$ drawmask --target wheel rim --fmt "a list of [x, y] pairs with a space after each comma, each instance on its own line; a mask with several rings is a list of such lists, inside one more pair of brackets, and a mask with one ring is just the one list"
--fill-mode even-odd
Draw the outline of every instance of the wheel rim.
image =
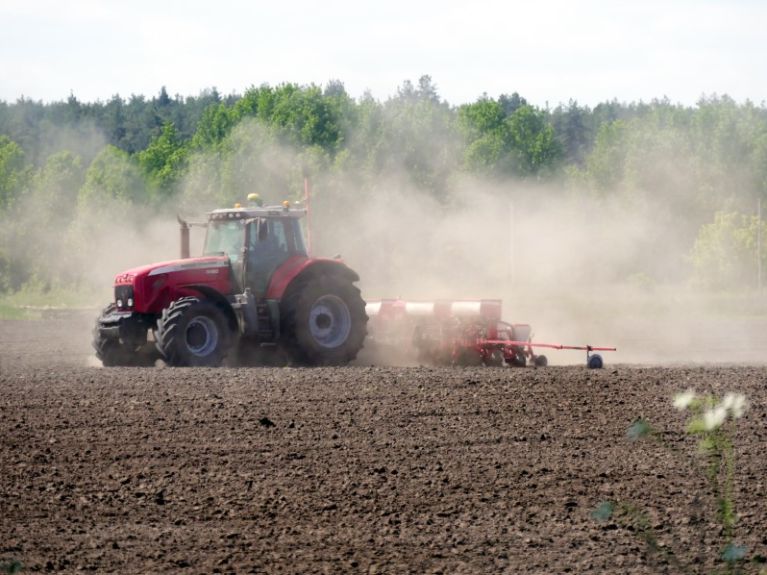
[[335, 348], [343, 344], [347, 339], [351, 330], [351, 315], [347, 305], [340, 297], [333, 295], [325, 295], [316, 300], [310, 311], [309, 318], [309, 327], [311, 335], [318, 344], [326, 348]]
[[197, 316], [188, 323], [185, 332], [185, 342], [187, 347], [192, 354], [201, 357], [207, 356], [214, 351], [218, 343], [219, 337], [218, 329], [215, 321], [209, 317], [203, 316]]

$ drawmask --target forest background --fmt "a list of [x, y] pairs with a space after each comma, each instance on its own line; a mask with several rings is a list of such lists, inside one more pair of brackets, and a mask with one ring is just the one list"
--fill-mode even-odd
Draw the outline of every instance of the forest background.
[[175, 214], [200, 217], [209, 209], [229, 206], [256, 191], [269, 203], [302, 199], [305, 178], [312, 184], [318, 252], [341, 250], [359, 268], [363, 259], [377, 255], [366, 285], [403, 291], [403, 275], [432, 275], [444, 287], [463, 275], [466, 292], [497, 281], [509, 286], [563, 284], [576, 289], [619, 283], [648, 291], [674, 285], [697, 291], [752, 294], [760, 290], [767, 253], [761, 246], [766, 231], [757, 207], [767, 191], [767, 110], [764, 103], [737, 102], [726, 96], [702, 96], [694, 107], [663, 100], [626, 103], [611, 100], [589, 108], [572, 101], [554, 106], [533, 103], [516, 93], [454, 106], [443, 100], [430, 76], [404, 82], [391, 99], [351, 98], [340, 80], [321, 85], [263, 85], [225, 96], [210, 88], [195, 96], [170, 96], [164, 87], [154, 98], [135, 95], [88, 103], [72, 95], [65, 101], [45, 103], [22, 98], [12, 103], [0, 101], [0, 293], [17, 301], [48, 300], [91, 303], [111, 288], [111, 273], [158, 258], [170, 259], [178, 253]]

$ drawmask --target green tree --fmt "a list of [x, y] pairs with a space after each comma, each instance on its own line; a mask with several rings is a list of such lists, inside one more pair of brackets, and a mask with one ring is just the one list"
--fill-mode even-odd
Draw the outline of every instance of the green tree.
[[528, 105], [523, 105], [516, 108], [514, 112], [507, 116], [504, 107], [500, 102], [484, 97], [477, 102], [459, 108], [459, 122], [467, 142], [464, 157], [464, 164], [469, 170], [495, 176], [538, 176], [557, 167], [562, 154], [560, 145], [555, 136], [554, 131], [543, 113]]
[[79, 191], [84, 182], [84, 169], [82, 159], [71, 151], [61, 151], [48, 157], [44, 166], [35, 176], [32, 185], [35, 209], [39, 208], [41, 214], [45, 214], [47, 221], [56, 220], [63, 222], [67, 222], [72, 218], [77, 202]]
[[516, 173], [524, 176], [539, 175], [545, 172], [554, 170], [557, 166], [562, 154], [560, 145], [556, 139], [553, 128], [547, 121], [543, 113], [530, 106], [522, 106], [513, 113], [507, 120], [516, 162], [515, 169]]
[[[767, 237], [767, 225], [761, 222], [761, 230], [756, 216], [733, 212], [716, 212], [713, 221], [701, 227], [692, 250], [692, 257], [696, 280], [703, 286], [718, 289], [741, 289], [755, 286], [757, 271], [757, 238], [760, 231], [763, 242]], [[762, 250], [762, 268], [767, 270], [767, 250]]]
[[506, 120], [507, 116], [502, 104], [491, 99], [484, 97], [474, 103], [461, 106], [458, 112], [458, 121], [467, 143], [464, 153], [464, 166], [471, 171], [487, 174], [502, 174], [505, 167], [503, 164], [511, 148], [512, 144]]
[[143, 203], [147, 195], [147, 187], [140, 168], [132, 158], [125, 152], [113, 146], [107, 146], [94, 160], [86, 171], [84, 184], [78, 193], [78, 205], [83, 206], [94, 206], [110, 204], [116, 202], [123, 204]]
[[592, 131], [591, 118], [591, 113], [588, 107], [580, 107], [576, 101], [570, 100], [567, 106], [558, 106], [554, 111], [551, 118], [551, 122], [557, 137], [563, 148], [564, 159], [566, 163], [581, 166], [585, 164], [585, 159], [593, 144], [594, 135]]
[[627, 153], [627, 126], [625, 122], [620, 120], [603, 124], [598, 131], [594, 148], [587, 159], [584, 178], [593, 189], [602, 195], [617, 189], [624, 177], [625, 160]]
[[168, 121], [164, 126], [160, 135], [151, 142], [147, 148], [137, 154], [138, 163], [147, 175], [152, 184], [155, 198], [167, 197], [172, 194], [174, 184], [179, 180], [185, 169], [188, 156], [188, 148], [179, 139], [174, 125]]
[[329, 98], [325, 98], [318, 86], [310, 86], [303, 89], [291, 84], [286, 84], [275, 89], [273, 105], [259, 109], [259, 118], [267, 125], [277, 128], [285, 141], [293, 145], [312, 146], [319, 146], [331, 154], [337, 152], [342, 139], [337, 116], [337, 108], [332, 105]]
[[498, 97], [498, 102], [503, 109], [506, 116], [508, 116], [515, 112], [519, 108], [528, 105], [527, 100], [519, 95], [516, 91], [510, 95], [504, 94]]
[[21, 147], [6, 136], [0, 134], [0, 213], [6, 211], [22, 194], [28, 182], [30, 172], [26, 164], [25, 155]]
[[439, 198], [444, 198], [447, 192], [447, 182], [460, 160], [461, 140], [456, 124], [455, 116], [449, 105], [439, 99], [428, 77], [422, 77], [418, 90], [407, 80], [398, 91], [398, 95], [386, 101], [380, 110], [371, 110], [372, 104], [369, 100], [365, 105], [368, 109], [362, 115], [361, 122], [371, 122], [372, 125], [362, 126], [362, 131], [372, 138], [368, 140], [356, 141], [357, 153], [361, 153], [372, 177], [402, 175], [416, 186], [428, 191]]
[[484, 135], [489, 132], [502, 132], [505, 128], [504, 124], [507, 114], [502, 104], [486, 97], [483, 97], [474, 103], [461, 106], [458, 111], [460, 125], [463, 130], [469, 139], [475, 139]]
[[191, 141], [191, 146], [195, 149], [201, 150], [217, 148], [230, 132], [235, 124], [235, 118], [225, 103], [208, 106], [203, 112], [195, 133]]

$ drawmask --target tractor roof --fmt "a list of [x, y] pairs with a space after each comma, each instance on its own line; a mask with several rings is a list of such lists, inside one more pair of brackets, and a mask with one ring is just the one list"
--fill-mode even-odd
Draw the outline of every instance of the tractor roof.
[[254, 206], [212, 210], [209, 214], [209, 220], [247, 219], [252, 218], [301, 218], [307, 213], [304, 207], [286, 207], [283, 205], [276, 206], [272, 206], [256, 207]]

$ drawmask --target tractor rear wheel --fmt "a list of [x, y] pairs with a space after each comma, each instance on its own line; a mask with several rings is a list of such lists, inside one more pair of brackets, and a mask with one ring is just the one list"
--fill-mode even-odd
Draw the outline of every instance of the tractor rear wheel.
[[156, 340], [157, 348], [170, 366], [195, 366], [214, 367], [220, 365], [229, 350], [231, 340], [231, 336], [227, 320], [222, 310], [212, 303], [195, 297], [186, 297], [174, 301], [165, 309], [157, 323]]
[[360, 295], [360, 290], [351, 282], [339, 276], [315, 276], [292, 291], [281, 303], [283, 346], [295, 363], [303, 365], [344, 365], [353, 360], [363, 346], [368, 318], [365, 312], [365, 304]]

